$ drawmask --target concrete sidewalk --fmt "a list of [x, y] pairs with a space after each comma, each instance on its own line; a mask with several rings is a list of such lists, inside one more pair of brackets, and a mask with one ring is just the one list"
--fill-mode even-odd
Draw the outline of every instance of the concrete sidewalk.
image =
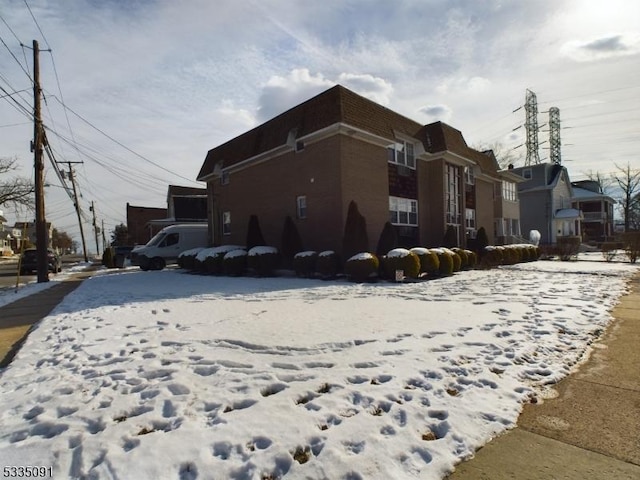
[[640, 480], [640, 274], [631, 280], [631, 293], [627, 294], [613, 312], [615, 319], [601, 340], [594, 347], [591, 357], [579, 370], [556, 385], [557, 397], [540, 404], [525, 405], [516, 428], [497, 438], [478, 451], [473, 459], [459, 464], [448, 480], [548, 480], [552, 479], [573, 480], [591, 478], [625, 480]]
[[90, 270], [70, 275], [70, 277], [46, 289], [15, 301], [0, 308], [0, 368], [7, 366], [11, 361], [21, 346], [33, 324], [45, 317], [62, 301], [65, 296], [77, 288], [84, 280], [93, 274]]

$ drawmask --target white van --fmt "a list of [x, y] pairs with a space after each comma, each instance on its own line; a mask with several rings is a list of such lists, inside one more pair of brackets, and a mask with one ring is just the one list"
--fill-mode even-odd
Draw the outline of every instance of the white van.
[[132, 265], [138, 265], [143, 270], [161, 270], [168, 264], [176, 263], [178, 257], [181, 252], [198, 247], [206, 247], [208, 243], [208, 224], [180, 224], [166, 227], [159, 232], [144, 246], [138, 246], [133, 249], [131, 253], [131, 261]]

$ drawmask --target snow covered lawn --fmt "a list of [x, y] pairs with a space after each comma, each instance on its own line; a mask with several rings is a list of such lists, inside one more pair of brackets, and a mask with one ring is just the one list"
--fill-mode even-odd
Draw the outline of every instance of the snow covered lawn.
[[0, 373], [0, 459], [4, 465], [52, 465], [54, 478], [219, 479], [358, 479], [441, 478], [496, 435], [515, 425], [522, 403], [544, 395], [544, 387], [568, 375], [610, 321], [610, 312], [637, 267], [596, 261], [560, 262], [541, 261], [486, 271], [464, 271], [448, 278], [413, 284], [358, 284], [286, 278], [233, 278], [190, 275], [176, 268], [152, 273], [133, 270], [96, 275], [73, 292], [34, 331], [10, 367]]

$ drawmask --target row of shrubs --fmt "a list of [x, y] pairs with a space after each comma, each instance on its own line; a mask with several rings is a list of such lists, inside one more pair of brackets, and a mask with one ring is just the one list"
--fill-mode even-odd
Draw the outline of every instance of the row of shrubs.
[[[332, 251], [315, 252], [307, 251], [297, 253], [293, 258], [292, 267], [297, 276], [308, 278], [333, 278], [343, 272], [350, 280], [360, 282], [374, 280], [378, 278], [394, 280], [442, 277], [464, 269], [481, 268], [489, 268], [501, 265], [537, 260], [540, 255], [540, 249], [532, 245], [509, 245], [507, 246], [490, 246], [485, 248], [480, 259], [474, 251], [458, 248], [428, 248], [416, 247], [411, 249], [397, 248], [380, 257], [368, 252], [359, 253], [347, 259], [344, 265], [336, 252]], [[254, 247], [248, 250], [236, 245], [225, 245], [220, 247], [192, 249], [181, 253], [177, 261], [181, 268], [206, 274], [240, 276], [248, 273], [260, 276], [272, 276], [280, 266], [280, 256], [277, 248], [266, 246]]]

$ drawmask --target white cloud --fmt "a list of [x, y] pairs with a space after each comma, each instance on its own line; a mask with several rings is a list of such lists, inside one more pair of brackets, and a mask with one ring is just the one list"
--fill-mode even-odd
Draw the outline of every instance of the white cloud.
[[640, 34], [636, 33], [626, 33], [622, 34], [612, 34], [591, 39], [584, 41], [570, 41], [563, 45], [561, 52], [566, 56], [576, 61], [583, 62], [595, 61], [613, 57], [636, 55], [640, 52]]
[[335, 84], [335, 82], [328, 80], [321, 74], [313, 75], [305, 68], [292, 70], [287, 77], [279, 76], [274, 76], [270, 78], [262, 90], [260, 97], [257, 115], [261, 121], [265, 121], [314, 96]]
[[391, 100], [391, 95], [393, 92], [393, 87], [390, 82], [378, 77], [368, 74], [361, 74], [341, 73], [338, 78], [338, 82], [346, 87], [375, 102], [384, 105], [388, 105]]
[[391, 83], [382, 78], [368, 74], [340, 73], [335, 81], [321, 73], [313, 74], [307, 68], [293, 69], [287, 76], [276, 75], [271, 77], [263, 88], [259, 100], [259, 105], [257, 111], [257, 115], [260, 121], [265, 121], [269, 119], [339, 83], [352, 90], [378, 103], [385, 105], [390, 103], [393, 90]]
[[436, 104], [432, 105], [428, 105], [423, 107], [418, 111], [426, 116], [429, 122], [438, 121], [443, 121], [445, 122], [449, 120], [452, 114], [451, 108], [446, 105], [442, 104]]

